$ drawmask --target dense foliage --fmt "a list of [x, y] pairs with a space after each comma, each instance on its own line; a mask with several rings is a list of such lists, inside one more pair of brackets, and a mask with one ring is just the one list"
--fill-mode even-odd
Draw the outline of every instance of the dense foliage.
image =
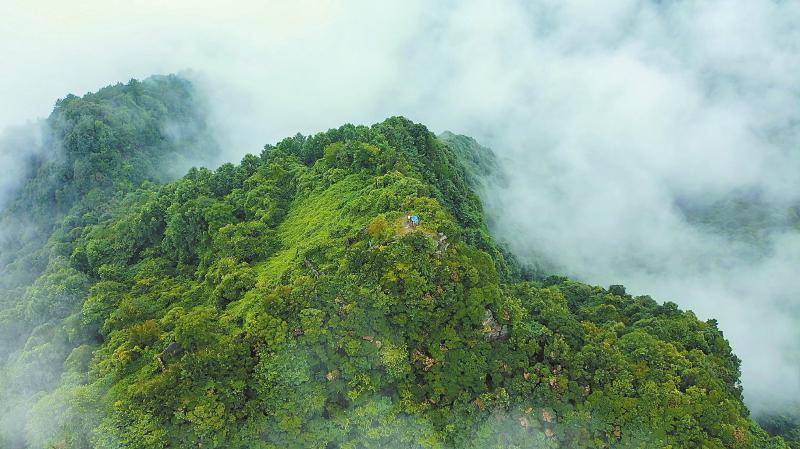
[[[521, 268], [489, 237], [480, 202], [469, 186], [486, 155], [465, 164], [470, 142], [452, 134], [439, 139], [424, 127], [397, 116], [370, 127], [348, 125], [309, 137], [298, 135], [216, 170], [193, 169], [179, 181], [120, 190], [113, 203], [86, 207], [91, 219], [62, 218], [63, 233], [56, 232], [58, 270], [49, 268], [25, 294], [37, 296], [40, 311], [62, 307], [56, 296], [35, 293], [58, 285], [74, 299], [57, 325], [68, 348], [58, 387], [36, 396], [24, 437], [29, 447], [168, 448], [348, 448], [371, 447], [781, 448], [787, 446], [751, 421], [740, 396], [739, 363], [714, 321], [703, 322], [672, 304], [628, 295], [622, 286], [599, 288], [556, 277], [527, 281]], [[33, 334], [22, 354], [51, 353], [52, 334]], [[421, 217], [418, 227], [408, 222], [408, 214]]]
[[201, 107], [188, 81], [170, 75], [110, 86], [80, 98], [72, 95], [58, 101], [52, 114], [42, 125], [44, 137], [40, 149], [18, 148], [19, 153], [29, 153], [23, 173], [5, 173], [21, 178], [18, 189], [9, 193], [10, 199], [0, 214], [0, 405], [0, 447], [5, 436], [13, 447], [22, 444], [27, 413], [42, 393], [57, 386], [64, 361], [74, 346], [92, 336], [84, 331], [77, 314], [93, 280], [70, 264], [69, 259], [74, 243], [83, 228], [105, 220], [123, 197], [148, 182], [160, 183], [177, 178], [177, 170], [185, 171], [189, 162], [215, 157], [216, 152], [205, 126]]

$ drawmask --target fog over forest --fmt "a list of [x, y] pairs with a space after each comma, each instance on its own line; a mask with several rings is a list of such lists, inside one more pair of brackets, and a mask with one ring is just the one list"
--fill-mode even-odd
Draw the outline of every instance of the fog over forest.
[[[496, 152], [506, 175], [502, 182], [489, 182], [482, 194], [493, 230], [520, 259], [547, 272], [565, 274], [595, 285], [625, 284], [629, 293], [644, 294], [693, 310], [703, 320], [715, 318], [741, 360], [745, 400], [754, 412], [791, 406], [800, 396], [800, 276], [800, 233], [796, 228], [800, 189], [800, 3], [787, 1], [622, 1], [605, 4], [589, 0], [560, 1], [374, 2], [249, 1], [243, 2], [128, 2], [91, 0], [77, 4], [41, 1], [0, 4], [0, 54], [7, 69], [0, 72], [0, 166], [0, 206], [5, 192], [15, 187], [24, 158], [36, 157], [42, 137], [36, 120], [48, 115], [56, 98], [93, 91], [110, 83], [162, 73], [180, 73], [192, 80], [205, 96], [208, 117], [224, 155], [214, 165], [260, 151], [264, 144], [297, 132], [313, 133], [346, 123], [369, 124], [394, 115], [403, 115], [438, 132], [448, 130], [473, 137]], [[745, 217], [746, 226], [730, 225], [727, 217]]]

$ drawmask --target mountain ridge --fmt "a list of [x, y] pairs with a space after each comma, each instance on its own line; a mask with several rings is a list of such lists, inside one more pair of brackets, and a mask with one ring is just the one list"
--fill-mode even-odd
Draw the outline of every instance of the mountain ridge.
[[[123, 189], [107, 209], [79, 225], [64, 219], [67, 238], [49, 275], [52, 286], [76, 283], [70, 306], [51, 322], [70, 347], [56, 381], [43, 382], [27, 419], [25, 436], [0, 441], [12, 447], [531, 447], [787, 447], [780, 438], [771, 438], [750, 419], [742, 400], [737, 359], [713, 320], [704, 322], [672, 303], [660, 304], [646, 296], [631, 297], [620, 285], [604, 289], [556, 277], [535, 280], [491, 238], [474, 184], [484, 169], [491, 169], [492, 157], [463, 135], [433, 135], [427, 128], [399, 116], [368, 127], [347, 125], [311, 136], [296, 135], [213, 171], [197, 167], [172, 183], [145, 182]], [[21, 374], [36, 365], [23, 362], [32, 350], [46, 351], [32, 334], [11, 371]], [[5, 395], [19, 381], [5, 369], [0, 390]], [[408, 215], [420, 216], [419, 226], [407, 222]]]

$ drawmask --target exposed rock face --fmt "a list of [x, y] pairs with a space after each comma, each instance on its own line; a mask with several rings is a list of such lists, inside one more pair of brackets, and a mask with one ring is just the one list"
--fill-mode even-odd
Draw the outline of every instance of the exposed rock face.
[[163, 371], [165, 368], [165, 364], [171, 359], [176, 358], [181, 356], [185, 351], [181, 344], [176, 342], [171, 342], [157, 357], [157, 358]]
[[485, 313], [483, 323], [482, 321], [483, 330], [486, 340], [490, 341], [505, 340], [509, 338], [509, 331], [507, 325], [501, 325], [494, 317], [492, 311], [487, 309]]

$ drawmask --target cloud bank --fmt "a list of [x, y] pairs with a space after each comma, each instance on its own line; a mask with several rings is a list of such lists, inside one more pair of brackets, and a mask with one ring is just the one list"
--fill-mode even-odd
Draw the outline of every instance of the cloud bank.
[[348, 122], [368, 124], [397, 113], [427, 124], [435, 131], [449, 130], [473, 136], [494, 149], [507, 164], [509, 187], [483, 192], [496, 230], [523, 259], [546, 260], [558, 269], [593, 284], [625, 283], [634, 293], [645, 293], [695, 310], [701, 318], [717, 318], [743, 362], [743, 381], [747, 402], [757, 410], [800, 397], [800, 363], [796, 351], [800, 282], [793, 269], [800, 265], [800, 241], [794, 231], [775, 230], [760, 249], [687, 221], [680, 204], [707, 204], [737, 192], [756, 192], [764, 202], [780, 210], [798, 201], [800, 176], [800, 4], [788, 1], [622, 1], [604, 4], [588, 0], [398, 2], [328, 1], [221, 2], [88, 0], [77, 5], [41, 0], [0, 7], [0, 53], [8, 70], [0, 71], [0, 129], [49, 113], [54, 99], [70, 91], [79, 94], [118, 80], [184, 70], [208, 95], [213, 120], [229, 161], [297, 131], [309, 133]]

